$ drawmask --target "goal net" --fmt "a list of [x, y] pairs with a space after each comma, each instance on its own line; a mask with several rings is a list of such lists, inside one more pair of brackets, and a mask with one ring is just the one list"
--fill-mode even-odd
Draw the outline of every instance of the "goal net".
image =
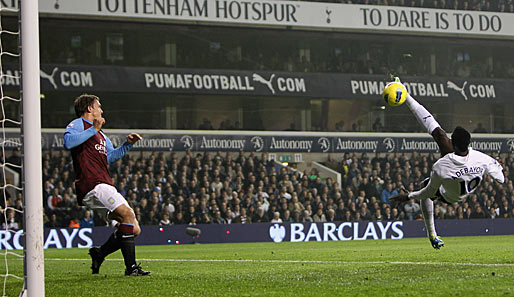
[[[17, 294], [21, 296], [45, 296], [44, 279], [43, 231], [41, 148], [39, 66], [38, 0], [12, 1], [0, 1], [0, 163], [0, 254], [4, 265], [0, 265], [0, 274], [3, 279], [2, 296]], [[21, 133], [21, 140], [7, 136], [7, 129], [14, 128]], [[6, 86], [18, 86], [15, 90]], [[22, 248], [23, 252], [17, 251]]]

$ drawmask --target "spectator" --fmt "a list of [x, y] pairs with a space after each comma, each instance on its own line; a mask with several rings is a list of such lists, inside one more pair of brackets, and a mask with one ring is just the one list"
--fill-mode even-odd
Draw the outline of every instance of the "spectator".
[[396, 221], [404, 219], [403, 218], [403, 217], [400, 212], [399, 212], [397, 208], [393, 208], [391, 212], [392, 214], [392, 219]]
[[86, 210], [84, 213], [84, 217], [80, 220], [80, 228], [90, 228], [94, 227], [94, 222], [92, 216], [91, 218], [91, 214], [90, 210]]
[[420, 205], [413, 200], [415, 199], [410, 199], [408, 203], [405, 204], [404, 208], [406, 216], [409, 220], [413, 220], [417, 217], [420, 210]]
[[480, 218], [482, 219], [487, 218], [487, 215], [483, 210], [481, 206], [477, 206], [477, 207], [475, 211], [471, 213], [470, 218]]
[[312, 217], [313, 222], [327, 222], [327, 220], [322, 208], [318, 208], [316, 212]]
[[359, 210], [359, 216], [361, 220], [370, 221], [372, 218], [372, 216], [368, 208], [366, 203], [362, 203], [362, 204]]
[[287, 208], [284, 212], [282, 219], [283, 222], [286, 223], [292, 223], [294, 222], [292, 216], [291, 218], [291, 213]]
[[[159, 225], [162, 226], [164, 226], [171, 225], [171, 221], [169, 219], [169, 213], [165, 212], [162, 215], [162, 217], [160, 221], [159, 220]], [[196, 221], [196, 218], [195, 219]]]
[[263, 207], [259, 207], [257, 211], [252, 218], [252, 222], [255, 223], [269, 222], [269, 219]]
[[148, 212], [147, 216], [143, 218], [143, 224], [146, 225], [157, 225], [159, 224], [159, 220], [155, 213], [156, 212], [152, 209], [151, 208]]
[[452, 205], [448, 205], [446, 214], [444, 215], [444, 219], [456, 219], [456, 214], [455, 210]]
[[213, 224], [226, 224], [226, 223], [225, 219], [221, 216], [221, 212], [220, 211], [216, 211], [215, 215], [212, 221]]
[[7, 229], [15, 231], [20, 229], [20, 224], [15, 219], [15, 214], [13, 209], [7, 209], [7, 212], [6, 221], [2, 223], [2, 228], [3, 230], [7, 230]]
[[504, 218], [508, 217], [509, 214], [511, 210], [511, 206], [509, 205], [508, 200], [504, 199], [502, 203], [502, 207], [500, 209], [499, 213], [500, 217]]
[[487, 130], [483, 127], [482, 123], [479, 122], [477, 125], [477, 126], [473, 131], [473, 133], [487, 133]]
[[212, 224], [212, 220], [210, 215], [208, 214], [210, 213], [206, 213], [202, 214], [202, 215], [200, 219], [200, 223], [203, 224]]
[[397, 195], [398, 193], [398, 192], [395, 188], [394, 190], [392, 184], [388, 182], [389, 183], [386, 183], [385, 187], [381, 194], [381, 202], [383, 203], [390, 204], [389, 198], [392, 196]]
[[394, 220], [393, 215], [391, 211], [391, 208], [390, 207], [386, 207], [382, 219], [388, 221]]
[[57, 228], [62, 227], [62, 225], [61, 223], [57, 221], [57, 217], [55, 213], [52, 213], [49, 220], [45, 225], [45, 227], [50, 228]]
[[312, 224], [313, 220], [310, 215], [309, 212], [310, 211], [304, 210], [303, 213], [303, 215], [301, 219], [301, 222], [311, 222]]
[[489, 218], [494, 219], [498, 216], [497, 215], [494, 208], [491, 208], [489, 211]]
[[[375, 221], [380, 221], [384, 220], [384, 218], [381, 213], [381, 210], [380, 209], [376, 209], [374, 215], [372, 216], [372, 220]], [[385, 208], [388, 209], [390, 208]]]
[[52, 193], [48, 198], [47, 204], [50, 210], [55, 210], [58, 206], [58, 205], [63, 199], [61, 195], [59, 193], [57, 188], [52, 189]]
[[271, 221], [271, 223], [282, 223], [282, 219], [280, 218], [280, 214], [278, 211], [273, 213], [273, 217]]
[[[18, 149], [14, 149], [16, 150], [13, 150], [11, 156], [6, 159], [5, 161], [8, 165], [8, 167], [21, 174], [21, 158], [20, 153]], [[14, 166], [10, 166], [9, 164], [16, 165]]]
[[69, 223], [67, 227], [70, 228], [81, 228], [80, 223], [80, 221], [78, 217], [74, 218], [72, 218]]
[[[183, 217], [183, 214], [180, 212], [178, 212], [175, 216], [174, 221], [173, 219], [173, 224], [180, 225], [182, 224], [186, 224], [186, 222]], [[211, 222], [204, 222], [206, 224]]]
[[250, 223], [252, 222], [250, 218], [248, 218], [246, 208], [242, 208], [241, 210], [241, 214], [234, 219], [234, 223], [239, 223], [243, 224]]
[[328, 214], [326, 218], [326, 221], [329, 222], [333, 222], [337, 221], [336, 216], [336, 211], [335, 213], [334, 209], [329, 209], [327, 213]]

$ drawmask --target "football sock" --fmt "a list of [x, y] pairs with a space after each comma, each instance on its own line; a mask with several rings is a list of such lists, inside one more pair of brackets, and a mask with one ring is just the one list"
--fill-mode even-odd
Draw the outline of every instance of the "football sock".
[[419, 123], [424, 127], [430, 135], [436, 128], [440, 127], [439, 123], [435, 119], [426, 109], [423, 105], [419, 104], [414, 98], [407, 94], [406, 103], [411, 111], [416, 117]]
[[116, 236], [119, 241], [125, 264], [128, 269], [134, 264], [136, 264], [135, 253], [135, 242], [134, 229], [134, 225], [125, 223], [121, 223], [118, 229]]
[[420, 201], [421, 203], [421, 209], [423, 214], [425, 226], [426, 226], [428, 237], [434, 236], [438, 236], [435, 230], [434, 217], [433, 212], [434, 214], [434, 208], [433, 201], [430, 199], [425, 199]]
[[121, 248], [120, 242], [117, 237], [116, 234], [118, 232], [114, 232], [108, 239], [100, 248], [100, 250], [104, 258], [110, 254], [116, 251]]

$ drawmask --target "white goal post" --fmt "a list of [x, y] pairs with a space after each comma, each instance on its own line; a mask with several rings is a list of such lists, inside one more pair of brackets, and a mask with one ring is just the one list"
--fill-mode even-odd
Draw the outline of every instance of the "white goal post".
[[42, 179], [41, 136], [40, 93], [40, 87], [39, 34], [39, 9], [38, 0], [19, 0], [20, 23], [22, 82], [21, 94], [22, 100], [23, 168], [24, 207], [25, 205], [24, 218], [25, 243], [24, 248], [25, 280], [23, 296], [45, 296], [44, 269], [43, 234]]

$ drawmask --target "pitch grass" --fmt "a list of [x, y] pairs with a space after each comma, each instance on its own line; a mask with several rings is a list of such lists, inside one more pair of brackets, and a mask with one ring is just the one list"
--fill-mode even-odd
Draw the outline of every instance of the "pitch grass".
[[[439, 251], [433, 250], [426, 238], [395, 240], [330, 242], [280, 243], [205, 244], [201, 245], [137, 246], [137, 255], [145, 269], [152, 271], [152, 275], [147, 277], [124, 277], [120, 251], [113, 255], [103, 264], [99, 275], [91, 275], [87, 249], [73, 249], [63, 250], [49, 249], [45, 251], [45, 268], [46, 296], [124, 296], [354, 296], [514, 296], [514, 236], [486, 236], [482, 237], [445, 237], [447, 246]], [[8, 278], [6, 296], [18, 296], [22, 281]], [[9, 273], [22, 274], [22, 261], [8, 256]], [[0, 263], [0, 273], [6, 273], [3, 258]]]

